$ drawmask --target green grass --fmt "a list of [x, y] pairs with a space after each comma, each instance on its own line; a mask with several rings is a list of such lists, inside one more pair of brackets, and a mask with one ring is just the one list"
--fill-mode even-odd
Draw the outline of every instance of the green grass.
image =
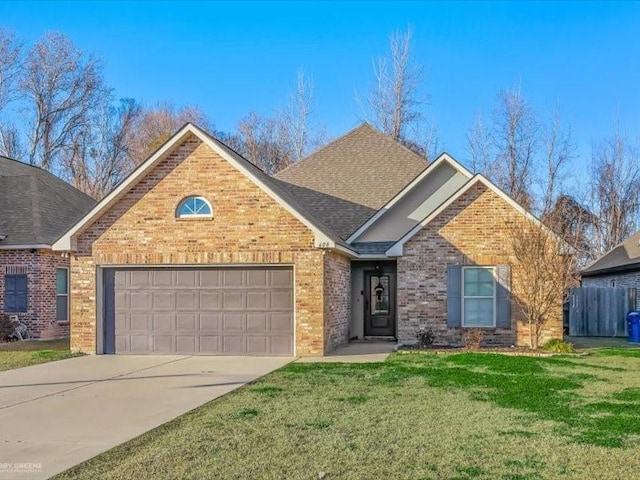
[[496, 479], [501, 480], [598, 478], [603, 479], [636, 478], [640, 469], [640, 456], [637, 452], [640, 434], [640, 359], [624, 350], [607, 349], [588, 356], [530, 357], [475, 353], [451, 354], [394, 354], [385, 363], [363, 364], [318, 363], [293, 363], [257, 381], [105, 453], [60, 475], [57, 479], [135, 479], [169, 478], [192, 479], [362, 479], [383, 478], [406, 479]]
[[18, 342], [12, 342], [0, 344], [0, 371], [8, 370], [43, 363], [70, 358], [77, 355], [70, 352], [68, 339], [58, 339], [42, 341], [33, 340]]

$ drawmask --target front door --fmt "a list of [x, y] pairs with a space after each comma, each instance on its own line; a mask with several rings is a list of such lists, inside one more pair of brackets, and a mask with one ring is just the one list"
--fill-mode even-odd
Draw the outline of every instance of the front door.
[[395, 276], [391, 274], [377, 271], [365, 271], [364, 310], [365, 308], [364, 316], [365, 320], [364, 331], [365, 336], [395, 336]]

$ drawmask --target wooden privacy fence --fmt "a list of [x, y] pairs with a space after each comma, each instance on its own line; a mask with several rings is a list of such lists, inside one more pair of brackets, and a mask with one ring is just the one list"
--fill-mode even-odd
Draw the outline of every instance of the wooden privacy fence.
[[588, 336], [621, 337], [627, 335], [627, 327], [626, 316], [629, 311], [635, 310], [636, 298], [636, 288], [610, 287], [606, 288], [594, 287], [580, 287], [571, 290], [569, 308], [569, 336]]

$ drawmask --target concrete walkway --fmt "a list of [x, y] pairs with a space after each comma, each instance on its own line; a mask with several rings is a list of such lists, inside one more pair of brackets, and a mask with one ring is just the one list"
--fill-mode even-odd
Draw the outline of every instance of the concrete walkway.
[[169, 356], [125, 356], [106, 355], [82, 357], [12, 370], [0, 373], [0, 479], [40, 479], [47, 478], [145, 432], [290, 362], [292, 358], [256, 357]]
[[573, 344], [577, 348], [583, 349], [584, 348], [599, 348], [603, 347], [624, 348], [640, 348], [640, 344], [636, 343], [630, 343], [627, 337], [589, 337], [565, 336], [564, 340]]
[[383, 362], [395, 349], [397, 345], [395, 342], [375, 341], [359, 340], [361, 341], [354, 341], [346, 345], [339, 347], [324, 357], [306, 357], [298, 359], [297, 362], [304, 363], [332, 362], [357, 363], [364, 363]]

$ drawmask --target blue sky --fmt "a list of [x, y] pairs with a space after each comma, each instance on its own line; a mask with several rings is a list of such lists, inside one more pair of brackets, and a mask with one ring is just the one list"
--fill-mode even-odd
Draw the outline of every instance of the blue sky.
[[79, 47], [104, 59], [106, 79], [120, 97], [131, 97], [151, 103], [161, 100], [200, 106], [219, 130], [232, 130], [240, 118], [252, 110], [269, 115], [288, 96], [300, 68], [314, 79], [316, 107], [314, 121], [325, 125], [332, 136], [340, 135], [359, 123], [360, 109], [354, 100], [355, 92], [365, 93], [370, 82], [372, 59], [385, 52], [391, 31], [413, 25], [415, 58], [426, 67], [425, 92], [430, 98], [429, 112], [438, 128], [441, 147], [465, 162], [468, 157], [466, 134], [479, 110], [490, 116], [497, 92], [518, 83], [534, 108], [544, 115], [560, 104], [565, 122], [571, 125], [582, 158], [577, 165], [586, 165], [591, 144], [611, 132], [616, 122], [633, 137], [640, 135], [640, 3], [465, 2], [459, 3], [380, 2], [214, 2], [0, 2], [0, 25], [11, 29], [28, 44], [48, 30], [61, 30], [70, 36]]

